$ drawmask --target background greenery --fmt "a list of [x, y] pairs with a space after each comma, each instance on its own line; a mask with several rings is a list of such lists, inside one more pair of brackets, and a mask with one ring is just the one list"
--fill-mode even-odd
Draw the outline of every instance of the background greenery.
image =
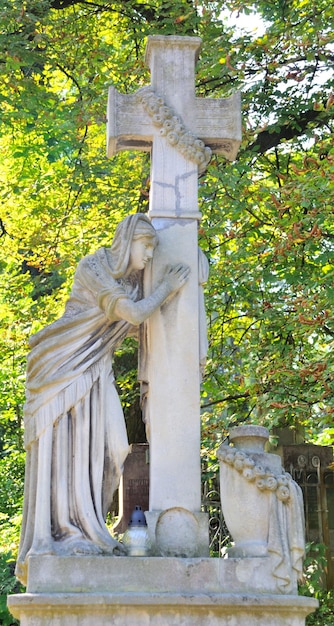
[[[304, 429], [306, 441], [333, 444], [334, 383], [333, 260], [334, 231], [332, 214], [334, 169], [333, 109], [334, 7], [326, 0], [273, 0], [256, 2], [189, 0], [108, 1], [98, 0], [2, 0], [0, 11], [0, 140], [1, 160], [0, 183], [0, 319], [0, 491], [3, 577], [0, 581], [2, 598], [13, 588], [12, 566], [17, 548], [24, 465], [22, 438], [25, 364], [28, 337], [61, 314], [76, 266], [81, 256], [111, 242], [116, 224], [129, 212], [148, 209], [149, 159], [144, 153], [122, 153], [110, 161], [105, 156], [105, 116], [108, 85], [113, 84], [122, 92], [132, 92], [150, 81], [143, 59], [147, 34], [198, 34], [203, 41], [196, 77], [197, 96], [225, 97], [241, 89], [243, 113], [243, 139], [237, 160], [231, 164], [214, 155], [206, 173], [200, 179], [200, 209], [203, 215], [199, 240], [212, 269], [206, 291], [209, 326], [209, 357], [202, 392], [203, 422], [203, 457], [209, 472], [216, 472], [214, 453], [231, 426], [244, 422]], [[142, 441], [143, 433], [136, 403], [135, 350], [131, 341], [115, 361], [131, 441]], [[316, 624], [334, 624], [331, 607], [329, 617], [324, 613]], [[260, 30], [252, 30], [252, 14], [261, 18]], [[13, 623], [1, 604], [3, 625]], [[331, 601], [323, 597], [323, 608]]]

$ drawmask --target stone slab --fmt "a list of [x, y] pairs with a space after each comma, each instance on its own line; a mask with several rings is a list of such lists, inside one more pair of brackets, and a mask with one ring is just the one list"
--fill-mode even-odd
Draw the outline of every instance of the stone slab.
[[278, 593], [275, 580], [271, 575], [271, 565], [269, 557], [257, 558], [230, 558], [226, 559], [212, 558], [192, 558], [186, 559], [171, 557], [112, 557], [90, 556], [64, 557], [44, 556], [42, 557], [30, 557], [28, 569], [28, 584], [27, 591], [31, 593], [98, 593], [172, 593], [196, 594], [211, 593]]
[[305, 617], [316, 608], [317, 602], [311, 598], [292, 596], [238, 594], [129, 594], [125, 593], [67, 594], [26, 594], [10, 596], [7, 603], [14, 616], [20, 619], [21, 626], [91, 626], [94, 622], [94, 626], [136, 626], [304, 626]]
[[8, 597], [8, 606], [13, 615], [19, 619], [22, 626], [157, 626], [305, 626], [305, 616], [317, 608], [317, 601], [311, 598], [300, 597], [296, 594], [284, 595], [278, 593], [271, 571], [269, 558], [248, 558], [240, 559], [153, 557], [116, 557], [88, 556], [66, 557], [43, 556], [30, 558], [28, 565], [28, 584], [27, 593]]

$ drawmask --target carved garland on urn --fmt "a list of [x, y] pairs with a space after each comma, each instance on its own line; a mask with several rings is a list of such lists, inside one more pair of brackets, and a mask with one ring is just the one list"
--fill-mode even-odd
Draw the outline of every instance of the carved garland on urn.
[[233, 468], [249, 482], [254, 482], [257, 488], [261, 491], [268, 491], [275, 492], [277, 498], [283, 502], [287, 502], [290, 498], [290, 491], [289, 484], [292, 479], [289, 473], [285, 472], [278, 475], [273, 474], [270, 470], [266, 469], [262, 466], [257, 464], [251, 456], [240, 450], [227, 446], [221, 446], [217, 454], [219, 460], [227, 464]]

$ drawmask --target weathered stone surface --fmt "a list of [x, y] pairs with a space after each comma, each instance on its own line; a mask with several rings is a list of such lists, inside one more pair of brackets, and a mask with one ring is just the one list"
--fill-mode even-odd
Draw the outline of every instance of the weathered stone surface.
[[112, 557], [31, 557], [29, 561], [29, 587], [26, 594], [11, 596], [8, 600], [11, 612], [21, 620], [21, 626], [106, 626], [111, 624], [121, 626], [305, 626], [305, 616], [316, 608], [318, 602], [310, 598], [275, 593], [269, 566], [269, 559], [182, 559], [159, 557], [144, 558]]
[[[230, 558], [226, 559], [210, 558], [141, 557], [106, 557], [83, 556], [61, 557], [45, 556], [29, 558], [29, 583], [27, 589], [28, 593], [59, 593], [63, 592], [80, 593], [114, 592], [121, 593], [187, 593], [193, 594], [214, 593], [259, 593], [280, 594], [271, 572], [271, 565], [269, 557], [257, 558]], [[297, 589], [292, 594], [296, 595]]]
[[20, 619], [21, 626], [58, 626], [62, 624], [70, 626], [120, 626], [304, 626], [306, 616], [316, 608], [316, 601], [310, 598], [291, 596], [287, 599], [277, 596], [265, 595], [261, 596], [248, 594], [219, 594], [201, 594], [196, 596], [180, 594], [151, 594], [147, 596], [132, 594], [108, 594], [81, 595], [75, 594], [67, 594], [31, 596], [24, 595], [12, 597], [10, 607], [13, 614]]

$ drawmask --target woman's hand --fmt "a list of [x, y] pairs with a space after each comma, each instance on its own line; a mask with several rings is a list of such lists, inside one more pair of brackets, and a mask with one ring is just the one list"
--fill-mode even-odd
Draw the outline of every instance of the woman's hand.
[[126, 297], [118, 299], [114, 309], [114, 314], [116, 318], [126, 320], [136, 327], [146, 319], [172, 295], [182, 288], [188, 279], [190, 272], [190, 268], [186, 265], [180, 263], [175, 265], [170, 265], [166, 267], [163, 277], [159, 284], [150, 296], [138, 301], [134, 301]]
[[178, 291], [187, 281], [190, 273], [190, 269], [187, 265], [179, 263], [179, 264], [173, 266], [171, 265], [167, 266], [165, 270], [163, 281], [167, 284], [170, 294]]

